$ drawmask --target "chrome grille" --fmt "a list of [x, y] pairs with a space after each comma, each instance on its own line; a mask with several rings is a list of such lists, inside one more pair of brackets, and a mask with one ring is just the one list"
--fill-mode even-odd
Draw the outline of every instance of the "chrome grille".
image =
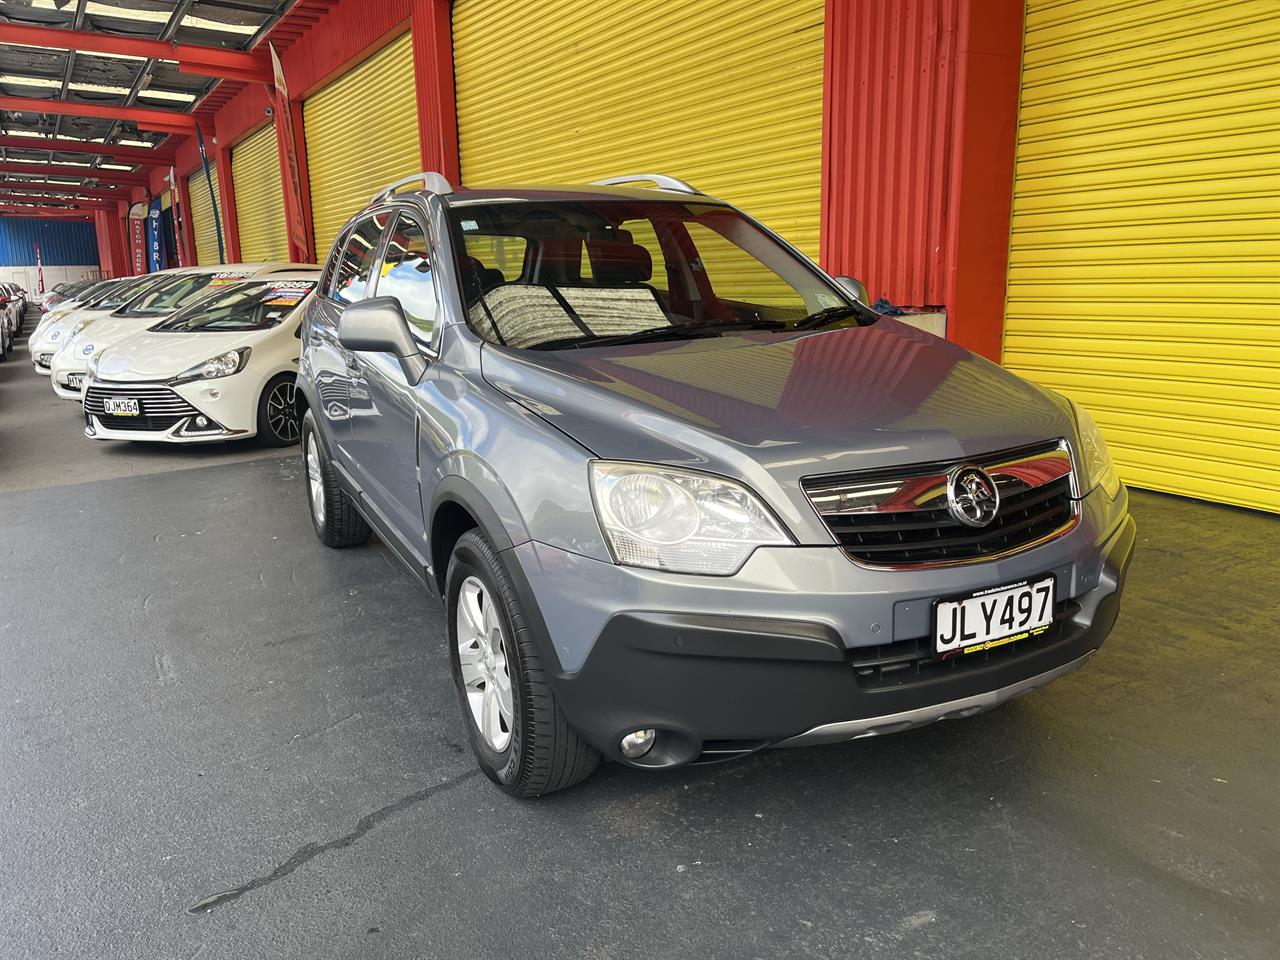
[[[1071, 461], [1065, 442], [1056, 441], [975, 458], [803, 480], [804, 490], [836, 539], [853, 559], [870, 565], [894, 567], [983, 561], [1026, 549], [1066, 532], [1076, 522]], [[981, 466], [991, 475], [1000, 493], [1000, 506], [993, 520], [983, 528], [964, 525], [954, 518], [946, 505], [947, 472], [966, 463]]]
[[[199, 411], [167, 386], [152, 384], [121, 384], [93, 383], [86, 390], [83, 403], [85, 413], [97, 418], [108, 429], [148, 431], [168, 430], [187, 417], [196, 415]], [[110, 415], [105, 412], [104, 401], [108, 397], [125, 397], [139, 400], [139, 416], [124, 416]]]

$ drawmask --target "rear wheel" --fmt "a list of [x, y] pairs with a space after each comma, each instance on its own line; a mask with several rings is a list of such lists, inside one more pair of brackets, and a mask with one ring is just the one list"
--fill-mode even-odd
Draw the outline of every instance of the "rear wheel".
[[269, 381], [263, 390], [258, 403], [257, 422], [257, 439], [265, 446], [288, 446], [299, 442], [301, 428], [295, 407], [296, 382], [293, 374], [284, 374]]
[[338, 548], [366, 543], [371, 535], [371, 530], [340, 487], [317, 434], [314, 415], [308, 410], [302, 420], [303, 455], [307, 496], [313, 528], [321, 541], [328, 546]]
[[447, 619], [451, 668], [471, 747], [484, 773], [506, 793], [519, 798], [530, 798], [564, 789], [588, 777], [599, 763], [599, 754], [569, 727], [559, 709], [525, 619], [524, 609], [490, 543], [477, 529], [462, 535], [452, 553], [446, 580]]

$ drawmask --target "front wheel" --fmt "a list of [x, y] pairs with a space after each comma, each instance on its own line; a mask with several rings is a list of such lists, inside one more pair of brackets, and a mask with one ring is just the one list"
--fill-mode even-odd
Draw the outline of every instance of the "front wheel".
[[299, 441], [300, 427], [295, 405], [296, 383], [293, 374], [284, 374], [274, 378], [265, 385], [259, 400], [257, 415], [257, 439], [263, 445], [277, 447], [293, 445]]
[[317, 536], [325, 545], [337, 548], [363, 544], [370, 538], [372, 531], [342, 490], [317, 433], [314, 415], [309, 409], [302, 418], [302, 438], [307, 496], [312, 524]]
[[453, 550], [446, 580], [447, 622], [452, 673], [471, 747], [484, 773], [505, 792], [519, 798], [530, 798], [564, 789], [588, 777], [599, 763], [599, 754], [569, 727], [559, 709], [525, 619], [523, 608], [491, 544], [477, 529], [464, 533]]

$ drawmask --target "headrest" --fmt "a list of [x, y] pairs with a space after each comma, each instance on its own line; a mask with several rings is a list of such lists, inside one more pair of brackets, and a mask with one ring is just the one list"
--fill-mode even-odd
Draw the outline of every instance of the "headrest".
[[587, 239], [586, 245], [594, 280], [599, 284], [608, 286], [625, 283], [646, 283], [652, 277], [652, 259], [648, 250], [642, 246], [625, 240], [603, 239]]

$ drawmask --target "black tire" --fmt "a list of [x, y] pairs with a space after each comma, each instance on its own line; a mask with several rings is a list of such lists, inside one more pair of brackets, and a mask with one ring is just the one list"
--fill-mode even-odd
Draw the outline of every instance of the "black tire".
[[[509, 796], [525, 799], [563, 790], [586, 779], [597, 767], [601, 755], [570, 728], [560, 711], [524, 615], [523, 608], [494, 549], [483, 534], [473, 528], [458, 540], [450, 559], [445, 585], [447, 626], [451, 670], [470, 744], [483, 772]], [[459, 654], [457, 612], [461, 588], [470, 576], [479, 579], [487, 596], [500, 598], [497, 611], [503, 633], [502, 642], [511, 679], [512, 717], [509, 741], [501, 752], [493, 750], [479, 729], [468, 702]]]
[[262, 445], [272, 447], [290, 446], [300, 442], [300, 424], [297, 417], [294, 396], [296, 377], [292, 374], [285, 373], [273, 378], [264, 386], [258, 402], [257, 417], [257, 440]]
[[[302, 420], [303, 464], [303, 479], [313, 528], [318, 538], [327, 546], [339, 548], [363, 544], [371, 537], [371, 529], [340, 487], [324, 446], [318, 434], [313, 413], [308, 409]], [[312, 474], [313, 465], [318, 471], [318, 490], [320, 509], [317, 508], [317, 498], [313, 495]], [[312, 449], [315, 453], [316, 464], [311, 463]]]

